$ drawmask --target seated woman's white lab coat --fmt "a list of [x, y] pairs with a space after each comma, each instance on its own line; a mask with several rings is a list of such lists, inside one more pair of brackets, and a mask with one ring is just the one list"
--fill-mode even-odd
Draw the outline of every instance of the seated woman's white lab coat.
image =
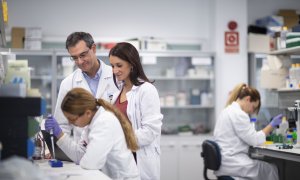
[[241, 109], [240, 105], [236, 102], [234, 102], [223, 110], [220, 115], [216, 123], [214, 131], [214, 136], [215, 140], [218, 144], [220, 146], [222, 159], [221, 166], [219, 170], [214, 173], [218, 176], [225, 175], [232, 176], [236, 180], [242, 179], [273, 180], [278, 180], [278, 171], [276, 167], [272, 164], [265, 162], [257, 160], [251, 159], [248, 155], [249, 146], [255, 146], [260, 145], [264, 143], [266, 138], [264, 132], [260, 131], [256, 131], [252, 125], [251, 126], [249, 115]]
[[106, 174], [113, 179], [140, 179], [139, 173], [131, 151], [127, 147], [123, 130], [118, 119], [110, 112], [99, 109], [91, 121], [91, 122], [83, 131], [79, 144], [75, 144], [77, 143], [65, 133], [57, 142], [58, 146], [76, 163], [81, 165], [82, 168], [89, 169], [102, 169], [104, 172]]

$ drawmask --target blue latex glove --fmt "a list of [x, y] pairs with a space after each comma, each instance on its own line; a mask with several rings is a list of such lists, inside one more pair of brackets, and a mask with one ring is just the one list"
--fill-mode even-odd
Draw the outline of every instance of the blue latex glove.
[[270, 124], [273, 128], [281, 124], [283, 115], [282, 114], [278, 114], [280, 115], [275, 116], [270, 123]]
[[62, 130], [59, 126], [55, 118], [51, 115], [49, 115], [46, 120], [45, 123], [45, 128], [47, 132], [50, 132], [51, 129], [53, 129], [53, 132], [54, 136], [58, 137], [62, 132]]

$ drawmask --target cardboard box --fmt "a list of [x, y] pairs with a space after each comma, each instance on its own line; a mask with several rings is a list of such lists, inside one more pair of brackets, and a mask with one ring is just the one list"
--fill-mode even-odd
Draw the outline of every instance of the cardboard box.
[[269, 35], [258, 34], [250, 33], [248, 35], [248, 52], [259, 53], [269, 53], [270, 51], [270, 49], [271, 39]]
[[275, 69], [261, 70], [261, 75], [260, 82], [261, 88], [272, 89], [284, 88], [286, 84], [286, 78], [288, 75], [288, 70], [285, 68], [281, 68], [283, 69]]
[[24, 44], [25, 32], [25, 28], [19, 27], [13, 27], [11, 33], [11, 47], [14, 48], [24, 48]]
[[288, 29], [289, 29], [299, 24], [299, 18], [297, 14], [296, 10], [286, 9], [281, 9], [280, 11], [279, 9], [278, 15], [283, 17], [284, 19], [284, 26], [288, 27]]
[[278, 15], [281, 16], [297, 16], [297, 14], [296, 10], [290, 9], [281, 9], [278, 11]]

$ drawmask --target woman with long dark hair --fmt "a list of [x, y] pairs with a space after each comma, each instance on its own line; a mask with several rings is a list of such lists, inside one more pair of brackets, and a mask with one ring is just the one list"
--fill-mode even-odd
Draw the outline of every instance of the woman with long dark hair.
[[129, 43], [121, 42], [112, 48], [109, 53], [109, 60], [113, 70], [113, 76], [115, 81], [118, 86], [120, 91], [114, 95], [113, 100], [114, 104], [127, 116], [134, 129], [137, 138], [139, 149], [136, 153], [133, 153], [136, 160], [137, 164], [142, 180], [160, 180], [160, 141], [162, 121], [163, 116], [160, 110], [160, 102], [157, 90], [144, 73], [139, 54], [136, 48]]

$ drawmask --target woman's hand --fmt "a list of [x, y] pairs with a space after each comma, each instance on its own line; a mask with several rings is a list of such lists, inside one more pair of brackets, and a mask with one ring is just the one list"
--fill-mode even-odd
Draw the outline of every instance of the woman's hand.
[[48, 116], [45, 122], [45, 128], [47, 132], [51, 132], [50, 131], [52, 128], [53, 130], [54, 137], [55, 135], [58, 139], [60, 137], [62, 133], [62, 129], [59, 126], [59, 125], [56, 120], [51, 114], [50, 116]]

